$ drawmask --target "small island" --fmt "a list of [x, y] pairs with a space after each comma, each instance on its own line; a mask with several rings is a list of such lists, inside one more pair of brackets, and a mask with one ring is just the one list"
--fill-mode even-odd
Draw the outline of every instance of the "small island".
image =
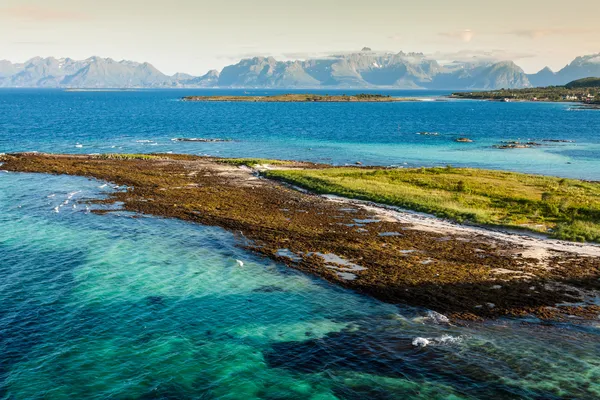
[[519, 89], [503, 89], [491, 91], [469, 92], [459, 92], [451, 94], [451, 98], [483, 100], [509, 102], [531, 101], [546, 102], [569, 102], [582, 103], [583, 107], [588, 108], [595, 108], [600, 107], [600, 78], [586, 78], [574, 81], [564, 86], [555, 86]]
[[348, 95], [344, 94], [340, 95], [300, 94], [286, 94], [267, 96], [230, 96], [226, 95], [212, 96], [187, 96], [182, 98], [183, 101], [200, 102], [388, 102], [411, 101], [418, 101], [418, 99], [393, 97], [389, 95], [360, 93], [362, 94]]

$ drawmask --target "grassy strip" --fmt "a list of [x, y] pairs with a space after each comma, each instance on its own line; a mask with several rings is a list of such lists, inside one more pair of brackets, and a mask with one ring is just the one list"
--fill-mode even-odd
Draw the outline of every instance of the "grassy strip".
[[219, 163], [232, 165], [237, 166], [243, 166], [254, 167], [260, 165], [267, 165], [284, 166], [294, 164], [294, 162], [290, 161], [285, 161], [272, 159], [258, 158], [223, 158], [221, 159], [214, 159], [215, 162]]
[[115, 153], [111, 153], [107, 154], [101, 154], [94, 157], [101, 159], [114, 160], [146, 160], [157, 159], [161, 158], [160, 156], [148, 154], [137, 154]]
[[[102, 154], [94, 156], [95, 158], [109, 160], [148, 160], [171, 159], [185, 159], [183, 160], [198, 158], [197, 156], [189, 155], [159, 154], [137, 154], [115, 153], [109, 153], [107, 154]], [[217, 163], [239, 166], [255, 167], [261, 165], [265, 165], [286, 166], [294, 163], [294, 162], [270, 159], [260, 158], [210, 158]]]
[[457, 221], [517, 228], [546, 233], [564, 240], [600, 242], [600, 184], [568, 179], [495, 171], [446, 167], [448, 168], [394, 169], [332, 168], [316, 170], [273, 170], [264, 172], [266, 177], [282, 180], [322, 194], [334, 194], [350, 198], [362, 199], [428, 213]]

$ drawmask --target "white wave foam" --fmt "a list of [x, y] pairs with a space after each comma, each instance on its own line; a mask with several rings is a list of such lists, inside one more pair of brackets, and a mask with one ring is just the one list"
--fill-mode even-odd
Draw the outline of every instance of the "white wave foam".
[[439, 344], [455, 344], [460, 343], [464, 340], [462, 336], [455, 336], [449, 335], [445, 334], [447, 335], [442, 335], [442, 336], [435, 339], [435, 342]]
[[430, 344], [430, 340], [426, 338], [418, 337], [412, 341], [412, 345], [416, 347], [425, 347]]
[[412, 345], [416, 347], [436, 346], [443, 345], [449, 345], [461, 343], [463, 340], [463, 336], [454, 336], [446, 334], [439, 337], [433, 338], [429, 338], [417, 337], [412, 341]]
[[442, 314], [435, 311], [428, 311], [426, 317], [423, 319], [432, 322], [436, 324], [448, 324], [450, 323], [449, 318]]

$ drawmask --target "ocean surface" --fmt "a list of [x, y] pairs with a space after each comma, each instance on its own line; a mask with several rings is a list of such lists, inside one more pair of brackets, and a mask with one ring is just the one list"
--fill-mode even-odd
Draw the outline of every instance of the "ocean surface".
[[[118, 211], [102, 215], [91, 213], [87, 200], [100, 198], [119, 188], [104, 182], [77, 177], [0, 172], [0, 399], [475, 399], [504, 398], [555, 399], [567, 398], [590, 399], [600, 397], [600, 320], [581, 324], [541, 322], [535, 319], [508, 319], [462, 326], [450, 325], [443, 316], [424, 309], [385, 304], [295, 271], [239, 248], [240, 237], [218, 228]], [[461, 101], [381, 104], [324, 104], [180, 103], [177, 98], [197, 91], [85, 92], [0, 90], [0, 152], [27, 150], [78, 153], [167, 151], [228, 156], [259, 156], [345, 163], [361, 162], [385, 165], [467, 165], [596, 179], [600, 179], [600, 111], [569, 111], [571, 105]], [[509, 151], [490, 148], [496, 142], [521, 138], [576, 140], [572, 143], [548, 143], [545, 147]], [[173, 142], [176, 137], [230, 138], [236, 141], [224, 143]], [[432, 99], [443, 93], [398, 92]], [[476, 142], [462, 145], [452, 141], [459, 136], [468, 136]], [[420, 131], [440, 132], [438, 136], [416, 135]]]
[[[185, 90], [98, 92], [68, 92], [57, 90], [0, 90], [0, 152], [21, 151], [42, 151], [72, 153], [92, 153], [123, 152], [132, 153], [169, 152], [244, 157], [263, 157], [304, 160], [340, 164], [360, 162], [364, 164], [410, 166], [448, 165], [491, 168], [596, 180], [600, 180], [600, 110], [578, 110], [574, 104], [543, 103], [508, 103], [461, 100], [434, 101], [449, 92], [423, 91], [393, 91], [388, 94], [403, 97], [418, 97], [427, 101], [404, 103], [199, 103], [178, 101], [185, 95], [243, 94], [256, 95], [282, 93], [277, 91]], [[544, 145], [536, 148], [504, 150], [493, 148], [504, 141], [538, 142]], [[223, 143], [173, 142], [173, 138], [217, 138], [234, 140]], [[458, 137], [469, 137], [474, 143], [456, 143]], [[555, 143], [542, 140], [570, 140], [574, 143]], [[439, 133], [436, 137], [419, 132]], [[330, 94], [345, 93], [331, 90]]]

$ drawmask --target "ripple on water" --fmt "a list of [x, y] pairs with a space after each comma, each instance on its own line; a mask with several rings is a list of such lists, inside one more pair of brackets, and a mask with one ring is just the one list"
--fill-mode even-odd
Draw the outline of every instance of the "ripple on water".
[[[598, 384], [600, 329], [593, 325], [578, 328], [572, 325], [548, 326], [509, 321], [464, 327], [452, 326], [442, 314], [383, 304], [294, 271], [239, 249], [234, 236], [220, 229], [149, 217], [132, 219], [130, 213], [96, 215], [65, 207], [55, 216], [50, 205], [60, 205], [74, 191], [69, 204], [108, 193], [101, 182], [72, 177], [6, 174], [0, 182], [0, 243], [0, 349], [0, 387], [13, 399], [37, 398], [41, 392], [49, 399], [96, 398], [198, 398], [209, 393], [213, 398], [423, 398], [527, 396], [541, 398], [575, 397], [590, 398], [600, 395]], [[341, 270], [358, 266], [340, 257], [324, 254], [324, 261]], [[426, 348], [412, 345], [416, 337], [430, 340]], [[244, 260], [244, 268], [237, 267], [235, 260]]]

